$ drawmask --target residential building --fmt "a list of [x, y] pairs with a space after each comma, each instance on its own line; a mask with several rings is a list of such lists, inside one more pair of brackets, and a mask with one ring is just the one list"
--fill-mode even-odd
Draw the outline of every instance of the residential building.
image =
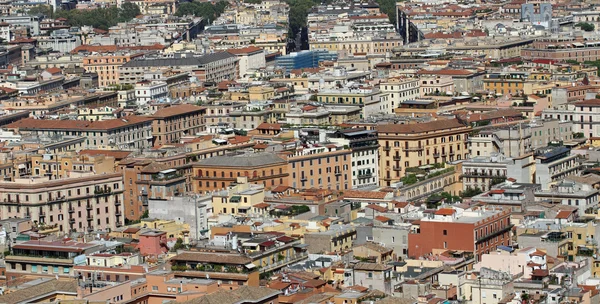
[[5, 257], [7, 277], [10, 280], [14, 280], [22, 276], [49, 277], [70, 278], [75, 275], [74, 266], [87, 263], [84, 255], [97, 252], [103, 249], [102, 245], [91, 243], [79, 243], [71, 240], [51, 241], [38, 241], [29, 241], [13, 245], [11, 254]]
[[266, 67], [265, 52], [262, 48], [260, 48], [253, 46], [243, 48], [239, 49], [228, 49], [227, 52], [236, 55], [239, 59], [238, 63], [239, 69], [238, 74], [240, 78], [245, 78], [254, 74], [258, 70]]
[[541, 185], [542, 190], [549, 190], [551, 186], [568, 176], [576, 174], [581, 170], [579, 156], [571, 154], [571, 150], [568, 148], [563, 146], [540, 148], [535, 152], [536, 172], [536, 179], [534, 182]]
[[182, 137], [187, 136], [194, 136], [205, 130], [204, 120], [203, 116], [206, 112], [205, 108], [188, 104], [182, 104], [163, 108], [155, 112], [152, 116], [154, 119], [152, 123], [152, 134], [154, 138], [153, 145], [160, 145], [170, 143], [179, 142]]
[[407, 101], [416, 99], [420, 97], [419, 79], [409, 78], [391, 78], [386, 81], [379, 84], [379, 87], [382, 93], [382, 95], [387, 93], [388, 95], [386, 100], [388, 104], [382, 107], [390, 111], [386, 113], [395, 114], [394, 109], [399, 107], [402, 103]]
[[581, 133], [588, 138], [594, 137], [600, 132], [600, 128], [597, 123], [600, 122], [600, 99], [587, 99], [581, 101], [571, 102], [561, 105], [556, 106], [552, 109], [544, 109], [543, 113], [543, 117], [557, 119], [561, 121], [570, 121], [573, 123], [572, 128], [572, 133]]
[[398, 182], [405, 174], [406, 168], [415, 167], [469, 158], [466, 141], [471, 128], [464, 125], [454, 118], [449, 120], [440, 120], [415, 124], [382, 124], [377, 127], [380, 161], [380, 185], [389, 185], [393, 182]]
[[0, 214], [3, 218], [16, 217], [34, 219], [39, 229], [50, 228], [57, 228], [58, 232], [65, 233], [73, 231], [87, 232], [94, 231], [106, 231], [122, 226], [124, 221], [121, 205], [123, 201], [123, 178], [121, 174], [97, 174], [72, 171], [69, 178], [56, 179], [47, 177], [30, 177], [18, 178], [11, 182], [0, 182]]
[[578, 215], [581, 216], [587, 215], [596, 216], [598, 212], [598, 203], [599, 195], [598, 190], [591, 185], [584, 183], [569, 181], [567, 176], [567, 178], [558, 183], [554, 183], [549, 187], [543, 187], [534, 193], [535, 197], [537, 201], [545, 201], [553, 203], [559, 203], [563, 205], [576, 207]]
[[238, 288], [241, 286], [259, 286], [259, 271], [251, 258], [241, 253], [203, 252], [185, 251], [177, 255], [170, 260], [176, 278], [182, 278], [211, 278], [221, 280], [223, 287], [229, 287]]
[[227, 188], [231, 183], [236, 182], [238, 177], [248, 177], [249, 183], [262, 184], [266, 187], [273, 187], [279, 185], [289, 185], [290, 176], [287, 161], [273, 153], [262, 152], [229, 156], [215, 156], [201, 160], [193, 165], [193, 171], [194, 181], [193, 188], [195, 193], [199, 193]]
[[28, 118], [6, 125], [6, 129], [17, 131], [23, 134], [28, 134], [36, 136], [43, 136], [56, 137], [57, 135], [64, 136], [82, 136], [86, 137], [86, 147], [93, 149], [103, 146], [115, 147], [121, 150], [147, 148], [152, 147], [152, 118], [132, 115], [124, 118], [98, 121], [58, 120], [48, 120]]
[[379, 145], [377, 139], [377, 132], [373, 130], [367, 130], [363, 128], [351, 128], [338, 131], [330, 139], [330, 141], [349, 147], [351, 151], [352, 189], [377, 186], [379, 185], [379, 170], [378, 151]]
[[95, 54], [88, 55], [83, 58], [83, 64], [82, 66], [86, 72], [98, 74], [98, 82], [100, 87], [110, 87], [108, 86], [119, 84], [119, 67], [135, 58], [142, 57], [144, 53], [116, 52], [111, 53]]
[[437, 250], [462, 250], [474, 253], [477, 261], [481, 260], [482, 254], [494, 251], [499, 246], [507, 246], [511, 245], [510, 230], [513, 226], [510, 222], [511, 211], [507, 209], [486, 209], [482, 207], [478, 209], [465, 209], [441, 208], [421, 219], [417, 224], [413, 223], [409, 237], [409, 257], [419, 257], [431, 253]]
[[304, 234], [304, 242], [308, 245], [307, 249], [309, 253], [340, 253], [349, 250], [352, 246], [353, 241], [356, 237], [356, 229], [348, 225], [331, 225], [328, 230], [319, 232], [309, 232]]
[[367, 287], [371, 290], [377, 290], [382, 291], [387, 294], [392, 294], [392, 274], [393, 266], [380, 263], [367, 263], [361, 262], [353, 265], [353, 284]]
[[244, 176], [242, 177], [237, 177], [236, 182], [232, 183], [227, 189], [217, 192], [212, 195], [212, 206], [214, 214], [221, 214], [244, 215], [251, 213], [252, 206], [264, 202], [264, 185], [260, 184], [254, 184], [248, 183], [248, 177]]
[[136, 83], [135, 88], [135, 93], [136, 103], [141, 106], [150, 103], [160, 101], [164, 101], [168, 95], [168, 90], [167, 83], [160, 81], [151, 81], [145, 80]]
[[351, 158], [352, 150], [339, 145], [331, 144], [316, 144], [303, 148], [299, 148], [292, 152], [284, 154], [287, 158], [289, 177], [289, 185], [295, 188], [305, 189], [310, 188], [345, 190], [352, 188], [351, 179], [352, 181]]
[[[489, 206], [494, 206], [512, 210], [512, 212], [519, 213], [525, 211], [527, 206], [533, 204], [535, 200], [534, 192], [538, 190], [540, 186], [536, 184], [526, 183], [515, 183], [513, 178], [508, 178], [505, 182], [491, 186], [491, 189], [478, 195], [472, 197], [472, 200], [484, 203]], [[512, 169], [508, 168], [506, 172], [511, 172]], [[528, 168], [530, 165], [526, 165]], [[524, 169], [523, 172], [527, 172]]]

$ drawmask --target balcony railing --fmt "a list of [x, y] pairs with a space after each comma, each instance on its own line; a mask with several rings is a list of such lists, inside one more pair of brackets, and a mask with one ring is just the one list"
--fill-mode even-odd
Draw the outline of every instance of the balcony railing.
[[262, 273], [270, 271], [287, 266], [288, 265], [302, 260], [307, 258], [308, 257], [308, 253], [301, 253], [288, 257], [287, 257], [282, 260], [269, 265], [267, 265], [261, 268], [260, 271]]

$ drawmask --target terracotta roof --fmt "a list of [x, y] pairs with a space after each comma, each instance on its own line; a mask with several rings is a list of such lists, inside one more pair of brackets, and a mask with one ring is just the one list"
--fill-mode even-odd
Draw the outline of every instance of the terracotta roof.
[[262, 123], [255, 129], [260, 130], [281, 130], [281, 125], [277, 123], [272, 124], [270, 123]]
[[291, 188], [291, 187], [283, 185], [280, 185], [276, 187], [271, 190], [271, 192], [275, 192], [279, 193], [284, 192], [289, 189]]
[[563, 211], [559, 211], [555, 218], [558, 219], [568, 219], [573, 213], [573, 211], [561, 210]]
[[534, 269], [531, 276], [542, 277], [548, 276], [549, 272], [547, 269]]
[[369, 205], [368, 205], [364, 208], [369, 208], [379, 212], [386, 212], [388, 211], [387, 208], [377, 205], [371, 204]]
[[148, 45], [128, 46], [106, 45], [81, 45], [72, 50], [71, 53], [88, 52], [108, 53], [112, 53], [120, 50], [124, 50], [135, 51], [133, 50], [142, 51], [153, 51], [151, 50], [159, 51], [165, 49], [165, 46], [158, 44]]
[[466, 127], [456, 119], [449, 119], [447, 120], [438, 120], [424, 123], [404, 124], [382, 124], [377, 126], [378, 133], [390, 133], [409, 134], [422, 133], [426, 132], [446, 130], [451, 129], [461, 128]]
[[249, 54], [261, 52], [263, 52], [265, 51], [261, 48], [254, 46], [248, 46], [248, 47], [237, 49], [228, 49], [227, 52], [228, 52], [235, 55]]
[[438, 75], [459, 76], [464, 76], [474, 74], [471, 71], [463, 69], [452, 69], [432, 70], [422, 70], [424, 69], [417, 71], [417, 74], [422, 75]]
[[151, 117], [147, 117], [131, 115], [124, 118], [118, 119], [95, 121], [69, 120], [45, 120], [29, 118], [23, 119], [4, 126], [8, 129], [15, 129], [34, 130], [38, 129], [45, 130], [85, 130], [83, 131], [92, 130], [99, 130], [103, 131], [131, 126], [153, 121]]
[[393, 251], [393, 249], [389, 248], [387, 248], [378, 244], [371, 242], [365, 242], [367, 243], [357, 246], [356, 247], [356, 248], [361, 247], [367, 248], [367, 249], [375, 251], [379, 253], [388, 253]]
[[258, 203], [260, 204], [253, 205], [253, 207], [258, 208], [266, 208], [270, 206], [269, 204], [265, 203]]
[[132, 151], [109, 150], [91, 150], [87, 149], [85, 150], [81, 150], [78, 155], [92, 155], [92, 156], [96, 155], [100, 155], [111, 156], [115, 158], [115, 160], [120, 160], [125, 158], [130, 155]]
[[264, 150], [265, 149], [268, 147], [268, 144], [264, 143], [258, 143], [254, 145], [253, 148], [256, 149], [260, 149]]
[[62, 73], [62, 69], [55, 67], [51, 67], [53, 68], [49, 68], [45, 70], [47, 72], [53, 75], [55, 74]]
[[385, 198], [387, 194], [386, 192], [372, 191], [349, 190], [348, 190], [347, 190], [343, 192], [343, 197], [346, 198], [355, 198], [374, 199], [385, 199]]
[[383, 222], [389, 222], [391, 219], [387, 217], [383, 216], [377, 216], [374, 218], [378, 221]]
[[184, 114], [201, 112], [205, 108], [189, 104], [183, 104], [179, 105], [175, 105], [163, 108], [155, 112], [151, 117], [160, 118], [164, 118], [176, 116]]
[[267, 299], [272, 298], [276, 298], [281, 292], [278, 290], [262, 287], [257, 287], [244, 285], [234, 290], [226, 290], [220, 289], [213, 293], [196, 298], [186, 301], [180, 303], [183, 304], [224, 304], [247, 303], [259, 303], [266, 302]]
[[136, 233], [142, 229], [134, 227], [130, 227], [126, 229], [123, 232], [123, 233], [132, 234]]
[[0, 296], [0, 303], [30, 303], [35, 302], [36, 298], [40, 298], [44, 296], [48, 296], [54, 294], [67, 294], [76, 295], [78, 285], [76, 280], [64, 281], [53, 279], [44, 282]]
[[546, 253], [542, 251], [535, 249], [537, 250], [529, 255], [532, 256], [539, 256], [541, 257], [546, 256]]
[[435, 212], [435, 215], [442, 215], [447, 216], [452, 215], [457, 211], [451, 208], [441, 208]]
[[376, 271], [382, 271], [387, 270], [393, 268], [391, 267], [393, 266], [376, 263], [358, 263], [354, 265], [354, 270]]
[[585, 100], [578, 102], [573, 103], [573, 105], [578, 106], [584, 106], [595, 107], [599, 107], [600, 105], [600, 99], [587, 99], [589, 100]]
[[490, 190], [489, 193], [490, 194], [502, 194], [506, 191], [502, 189], [492, 189], [494, 190]]

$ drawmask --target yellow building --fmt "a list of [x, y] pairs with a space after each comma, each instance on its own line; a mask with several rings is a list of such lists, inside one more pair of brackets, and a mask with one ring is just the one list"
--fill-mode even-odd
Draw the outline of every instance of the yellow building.
[[265, 86], [253, 86], [248, 89], [249, 99], [251, 101], [262, 101], [269, 100], [273, 99], [275, 95], [275, 91], [273, 87]]
[[113, 173], [115, 166], [115, 158], [111, 156], [99, 155], [78, 155], [74, 153], [64, 153], [62, 154], [37, 154], [31, 155], [32, 173], [35, 176], [49, 176], [61, 178], [69, 176], [70, 172], [94, 172], [98, 174], [109, 173]]
[[380, 184], [389, 186], [394, 182], [398, 182], [405, 174], [407, 168], [419, 167], [469, 158], [466, 140], [471, 128], [462, 124], [456, 119], [440, 120], [416, 124], [386, 124], [378, 126], [378, 134], [380, 161]]
[[487, 74], [483, 80], [484, 90], [498, 94], [505, 95], [509, 94], [516, 95], [524, 91], [524, 84], [528, 77], [527, 73], [523, 72], [501, 72], [499, 73], [495, 73]]
[[213, 212], [216, 214], [231, 214], [233, 215], [248, 214], [252, 211], [252, 206], [264, 202], [264, 186], [255, 184], [248, 183], [248, 177], [237, 177], [237, 184], [213, 194], [212, 200]]

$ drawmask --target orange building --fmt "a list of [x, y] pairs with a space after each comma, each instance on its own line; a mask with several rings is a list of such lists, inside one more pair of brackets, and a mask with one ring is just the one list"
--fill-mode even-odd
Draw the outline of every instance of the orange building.
[[247, 176], [250, 183], [258, 184], [262, 184], [266, 187], [273, 187], [279, 185], [289, 185], [289, 180], [288, 165], [286, 160], [273, 153], [253, 153], [231, 156], [215, 156], [210, 158], [204, 159], [193, 165], [193, 172], [195, 181], [193, 185], [194, 191], [197, 193], [222, 189], [226, 188], [240, 176]]
[[288, 164], [288, 169], [291, 175], [291, 187], [300, 189], [315, 188], [338, 190], [352, 189], [351, 150], [343, 148], [332, 144], [325, 146], [319, 146], [299, 149], [287, 156]]
[[203, 116], [206, 112], [206, 108], [201, 107], [189, 104], [183, 104], [159, 109], [153, 116], [154, 119], [152, 127], [152, 133], [154, 137], [154, 145], [160, 145], [168, 143], [178, 142], [182, 136], [190, 135], [194, 135], [199, 132], [204, 131], [204, 121]]
[[141, 57], [144, 53], [133, 53], [121, 51], [118, 51], [113, 53], [99, 54], [85, 56], [83, 59], [83, 67], [86, 72], [97, 73], [98, 77], [98, 83], [100, 87], [105, 87], [119, 83], [119, 75], [118, 68], [122, 65], [137, 57]]

